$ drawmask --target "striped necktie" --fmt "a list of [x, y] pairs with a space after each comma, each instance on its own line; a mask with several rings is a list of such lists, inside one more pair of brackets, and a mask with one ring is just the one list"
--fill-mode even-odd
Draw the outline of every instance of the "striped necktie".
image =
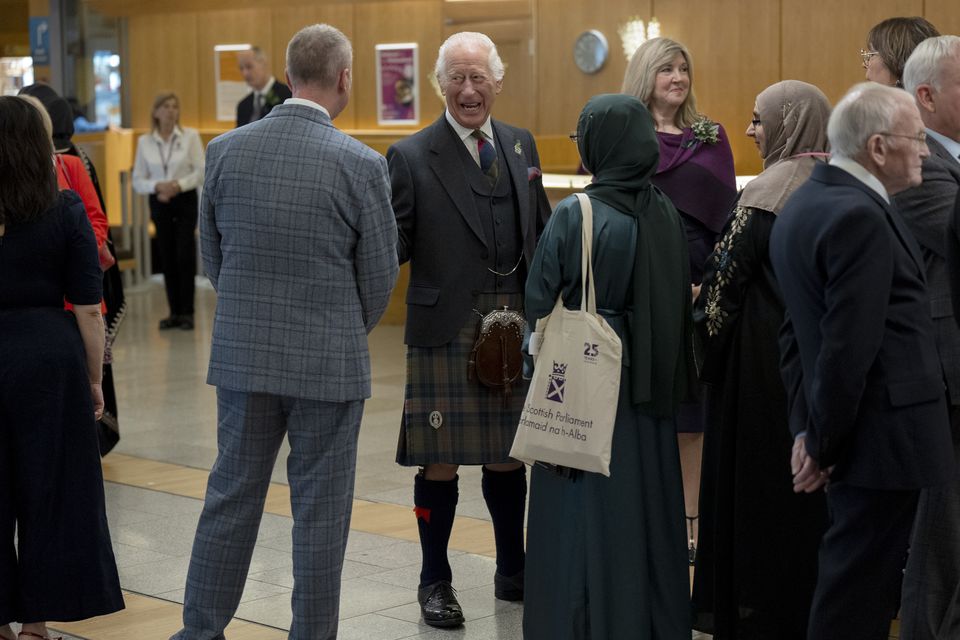
[[482, 132], [478, 129], [473, 131], [471, 135], [477, 139], [477, 147], [481, 170], [490, 180], [491, 184], [496, 183], [499, 173], [497, 157], [497, 153], [492, 143], [486, 140]]

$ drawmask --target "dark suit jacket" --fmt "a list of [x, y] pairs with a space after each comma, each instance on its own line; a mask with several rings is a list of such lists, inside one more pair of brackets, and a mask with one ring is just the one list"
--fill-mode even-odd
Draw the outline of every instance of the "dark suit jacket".
[[817, 165], [811, 178], [790, 197], [773, 228], [770, 244], [771, 260], [786, 303], [787, 317], [781, 336], [783, 374], [791, 408], [791, 430], [807, 430], [806, 449], [822, 468], [836, 465], [833, 477], [855, 486], [877, 489], [914, 489], [947, 481], [954, 465], [945, 398], [920, 250], [901, 218], [879, 195], [844, 170], [830, 165]]
[[[260, 119], [265, 116], [278, 104], [282, 104], [284, 101], [292, 96], [290, 89], [284, 84], [276, 80], [269, 93], [267, 94], [265, 103], [260, 114]], [[237, 128], [253, 121], [253, 93], [251, 92], [237, 104]]]
[[[398, 256], [401, 263], [410, 260], [411, 274], [407, 295], [406, 344], [425, 347], [441, 346], [453, 339], [471, 314], [474, 294], [479, 291], [486, 274], [485, 262], [489, 248], [471, 190], [464, 175], [457, 145], [463, 144], [442, 114], [439, 119], [419, 132], [391, 146], [387, 153], [392, 185], [392, 203], [398, 226]], [[499, 158], [509, 174], [518, 204], [523, 253], [527, 267], [531, 263], [538, 238], [551, 211], [542, 183], [536, 146], [531, 132], [493, 120], [492, 124]]]
[[931, 154], [923, 163], [922, 172], [923, 184], [895, 195], [894, 201], [907, 226], [919, 243], [925, 266], [931, 313], [934, 321], [936, 343], [952, 405], [960, 405], [960, 331], [954, 316], [947, 259], [948, 231], [960, 183], [960, 160], [953, 158], [943, 146], [933, 138], [928, 137], [927, 142]]
[[954, 318], [960, 328], [960, 192], [958, 192], [947, 241], [948, 268], [953, 307]]

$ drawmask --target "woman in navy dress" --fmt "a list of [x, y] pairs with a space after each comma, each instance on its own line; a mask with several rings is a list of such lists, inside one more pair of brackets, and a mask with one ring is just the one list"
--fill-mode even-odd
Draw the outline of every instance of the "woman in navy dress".
[[[0, 97], [0, 622], [20, 621], [20, 640], [48, 637], [45, 620], [73, 621], [106, 614], [124, 608], [107, 523], [95, 420], [104, 409], [101, 385], [104, 330], [100, 307], [102, 280], [95, 239], [81, 201], [72, 191], [58, 193], [51, 141], [36, 108], [22, 98]], [[9, 623], [0, 626], [0, 638], [15, 638]], [[64, 299], [73, 304], [73, 312], [64, 311]]]

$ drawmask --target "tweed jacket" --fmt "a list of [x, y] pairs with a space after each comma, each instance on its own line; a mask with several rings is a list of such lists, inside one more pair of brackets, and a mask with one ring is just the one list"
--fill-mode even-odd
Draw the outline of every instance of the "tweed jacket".
[[[405, 343], [412, 346], [431, 347], [443, 345], [453, 339], [472, 313], [473, 299], [486, 275], [484, 263], [491, 248], [484, 233], [479, 212], [464, 174], [457, 146], [463, 144], [442, 114], [439, 119], [419, 132], [391, 146], [387, 153], [393, 191], [392, 202], [398, 226], [397, 252], [401, 263], [411, 261], [411, 275], [406, 297], [407, 311]], [[550, 214], [550, 206], [543, 187], [539, 159], [533, 136], [529, 131], [491, 119], [498, 154], [510, 177], [516, 199], [525, 267], [529, 268], [538, 239]]]
[[944, 389], [925, 283], [924, 266], [919, 247], [893, 206], [851, 174], [835, 166], [817, 165], [810, 179], [792, 194], [773, 228], [770, 241], [770, 258], [783, 295], [787, 314], [781, 333], [781, 368], [787, 394], [792, 432], [806, 431], [806, 449], [822, 468], [837, 466], [830, 478], [868, 489], [910, 490], [945, 482], [953, 472], [954, 462]]
[[200, 230], [204, 269], [218, 294], [207, 383], [238, 391], [259, 392], [331, 402], [359, 400], [370, 396], [370, 371], [367, 336], [384, 312], [397, 274], [396, 227], [390, 203], [390, 189], [385, 158], [336, 129], [327, 115], [309, 105], [285, 104], [276, 106], [265, 118], [216, 138], [208, 145], [205, 183], [201, 201]]
[[921, 185], [897, 194], [894, 199], [898, 209], [920, 246], [925, 265], [931, 313], [934, 320], [936, 343], [952, 405], [960, 405], [960, 332], [953, 310], [948, 263], [949, 224], [953, 214], [953, 207], [960, 189], [960, 160], [951, 157], [948, 151], [935, 139], [928, 137], [927, 142], [931, 155], [923, 161]]

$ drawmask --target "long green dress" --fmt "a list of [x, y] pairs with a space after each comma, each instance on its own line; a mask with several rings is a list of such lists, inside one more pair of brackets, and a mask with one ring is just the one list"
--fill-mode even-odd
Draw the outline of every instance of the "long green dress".
[[[594, 270], [598, 309], [622, 339], [624, 358], [609, 477], [580, 471], [572, 480], [542, 466], [533, 466], [530, 494], [523, 629], [525, 640], [681, 640], [691, 638], [688, 567], [681, 472], [674, 420], [644, 412], [631, 402], [630, 338], [625, 312], [633, 294], [631, 271], [637, 252], [638, 219], [592, 198], [594, 217]], [[559, 203], [543, 234], [528, 279], [525, 304], [528, 323], [549, 314], [561, 290], [567, 307], [576, 308], [580, 299], [581, 216], [578, 202], [572, 196]], [[670, 269], [672, 265], [658, 265], [655, 269]]]

